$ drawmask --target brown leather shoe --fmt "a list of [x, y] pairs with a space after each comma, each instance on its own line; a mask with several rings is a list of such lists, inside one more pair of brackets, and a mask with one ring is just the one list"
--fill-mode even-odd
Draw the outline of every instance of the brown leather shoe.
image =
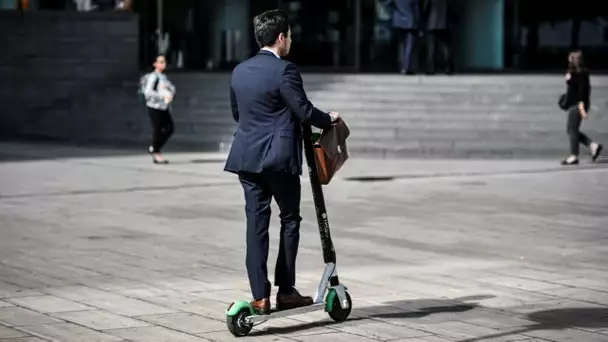
[[266, 315], [270, 313], [270, 309], [271, 305], [269, 298], [262, 298], [264, 299], [256, 300], [252, 300], [251, 303], [250, 303], [256, 313], [262, 315]]
[[276, 306], [277, 310], [287, 310], [301, 307], [308, 306], [313, 304], [313, 298], [308, 296], [303, 296], [294, 289], [292, 293], [288, 294], [278, 293], [276, 297]]

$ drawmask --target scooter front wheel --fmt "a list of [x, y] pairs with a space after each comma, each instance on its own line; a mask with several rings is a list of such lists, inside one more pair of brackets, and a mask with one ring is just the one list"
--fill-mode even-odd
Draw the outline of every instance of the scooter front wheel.
[[335, 321], [340, 323], [346, 321], [350, 314], [352, 309], [352, 300], [350, 294], [346, 291], [346, 296], [348, 304], [348, 308], [342, 308], [339, 298], [337, 294], [333, 295], [333, 304], [331, 310], [327, 312], [331, 318]]
[[251, 330], [252, 330], [253, 326], [252, 324], [246, 322], [245, 319], [251, 315], [251, 312], [249, 308], [241, 308], [236, 314], [232, 315], [227, 315], [226, 321], [228, 329], [235, 337], [240, 337], [248, 335]]

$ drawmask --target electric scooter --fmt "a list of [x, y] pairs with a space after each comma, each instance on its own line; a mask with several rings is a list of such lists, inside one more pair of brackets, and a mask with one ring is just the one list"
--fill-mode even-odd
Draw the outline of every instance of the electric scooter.
[[316, 291], [313, 304], [308, 306], [281, 311], [271, 310], [270, 314], [262, 315], [257, 314], [248, 301], [239, 301], [231, 303], [226, 312], [226, 321], [228, 329], [235, 337], [247, 336], [254, 326], [272, 319], [280, 318], [324, 310], [335, 322], [343, 322], [349, 317], [352, 307], [352, 301], [347, 289], [339, 280], [336, 265], [336, 255], [330, 233], [322, 187], [319, 181], [315, 160], [313, 143], [319, 135], [313, 136], [310, 125], [303, 125], [303, 132], [305, 156], [308, 165], [309, 175], [316, 212], [325, 266], [323, 274]]

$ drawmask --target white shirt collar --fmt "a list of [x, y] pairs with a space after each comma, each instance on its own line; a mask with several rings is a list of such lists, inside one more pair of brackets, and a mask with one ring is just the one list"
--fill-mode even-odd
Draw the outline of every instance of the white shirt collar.
[[272, 50], [265, 47], [263, 47], [262, 50], [268, 51], [272, 53], [278, 58], [280, 59], [281, 57], [273, 51]]

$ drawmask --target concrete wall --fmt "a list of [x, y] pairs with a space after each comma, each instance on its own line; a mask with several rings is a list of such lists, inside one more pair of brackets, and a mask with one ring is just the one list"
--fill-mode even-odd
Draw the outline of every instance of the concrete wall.
[[107, 101], [113, 101], [106, 93], [106, 89], [121, 88], [125, 82], [138, 78], [138, 20], [136, 15], [131, 13], [94, 13], [27, 11], [23, 13], [16, 11], [0, 11], [0, 46], [2, 50], [0, 57], [0, 100], [2, 104], [0, 132], [1, 137], [30, 135], [28, 136], [57, 137], [75, 135], [84, 129], [94, 132], [99, 128], [91, 123], [114, 114], [106, 112], [104, 108], [89, 108], [85, 111], [77, 109], [79, 104], [86, 103], [95, 98]]

